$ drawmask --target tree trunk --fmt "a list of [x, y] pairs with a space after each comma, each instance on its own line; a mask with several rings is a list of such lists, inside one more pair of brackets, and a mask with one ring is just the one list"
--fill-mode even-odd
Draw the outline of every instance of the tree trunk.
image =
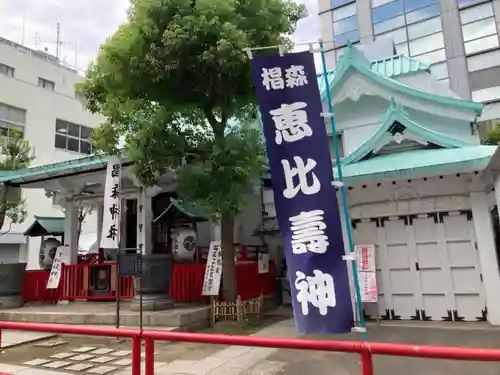
[[3, 227], [5, 222], [6, 213], [6, 209], [8, 193], [8, 186], [4, 185], [2, 189], [2, 194], [0, 206], [0, 231]]
[[237, 297], [237, 289], [235, 257], [234, 238], [234, 217], [230, 216], [223, 216], [221, 222], [221, 231], [222, 263], [222, 279], [223, 297], [225, 301], [235, 301]]

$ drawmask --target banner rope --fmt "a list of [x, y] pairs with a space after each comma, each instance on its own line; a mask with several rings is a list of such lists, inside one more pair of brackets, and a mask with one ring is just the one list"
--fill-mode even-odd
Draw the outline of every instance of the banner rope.
[[[322, 66], [322, 71], [324, 79], [326, 91], [326, 99], [328, 107], [330, 122], [335, 153], [337, 173], [338, 173], [337, 179], [340, 183], [339, 185], [342, 203], [349, 248], [349, 253], [353, 255], [354, 248], [350, 218], [347, 202], [341, 163], [340, 160], [340, 154], [334, 117], [333, 110], [332, 96], [331, 94], [325, 55], [324, 50], [324, 43], [320, 40], [319, 42]], [[356, 261], [346, 260], [351, 263], [352, 271], [354, 280], [356, 297], [356, 301], [359, 318], [360, 327], [361, 327], [362, 338], [366, 341], [367, 339], [361, 294], [359, 283], [359, 279], [356, 266]]]

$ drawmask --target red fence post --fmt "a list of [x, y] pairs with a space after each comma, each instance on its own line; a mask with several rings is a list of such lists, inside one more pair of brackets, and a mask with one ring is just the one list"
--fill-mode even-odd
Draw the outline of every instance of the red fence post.
[[373, 360], [372, 355], [368, 347], [364, 346], [366, 347], [361, 352], [361, 363], [362, 375], [374, 375], [373, 364]]
[[154, 375], [154, 362], [155, 364], [154, 355], [154, 340], [146, 336], [145, 341], [145, 375]]
[[132, 375], [141, 375], [141, 337], [137, 335], [132, 338]]

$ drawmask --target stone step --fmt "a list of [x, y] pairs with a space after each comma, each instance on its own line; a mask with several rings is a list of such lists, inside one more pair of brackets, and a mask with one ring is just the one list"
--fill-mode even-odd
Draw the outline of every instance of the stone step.
[[[41, 306], [38, 310], [34, 305], [27, 308], [10, 309], [0, 310], [0, 320], [5, 321], [47, 323], [56, 324], [112, 326], [116, 325], [116, 313], [111, 309], [91, 311], [91, 302], [88, 307], [81, 303], [63, 306], [59, 305], [47, 306]], [[175, 327], [180, 330], [189, 330], [199, 328], [205, 328], [209, 326], [210, 318], [210, 310], [209, 306], [197, 306], [191, 307], [175, 308], [163, 311], [143, 312], [143, 326], [158, 327]], [[120, 326], [138, 327], [140, 324], [140, 317], [138, 312], [123, 309], [120, 313]]]

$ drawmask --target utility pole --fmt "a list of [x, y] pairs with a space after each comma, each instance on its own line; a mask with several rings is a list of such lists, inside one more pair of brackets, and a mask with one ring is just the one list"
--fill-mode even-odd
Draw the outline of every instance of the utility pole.
[[60, 24], [61, 23], [57, 22], [56, 29], [56, 56], [59, 60], [60, 56], [61, 49], [60, 32]]
[[22, 32], [21, 45], [24, 46], [25, 39], [26, 17], [26, 11], [25, 9], [23, 13], [22, 28]]

